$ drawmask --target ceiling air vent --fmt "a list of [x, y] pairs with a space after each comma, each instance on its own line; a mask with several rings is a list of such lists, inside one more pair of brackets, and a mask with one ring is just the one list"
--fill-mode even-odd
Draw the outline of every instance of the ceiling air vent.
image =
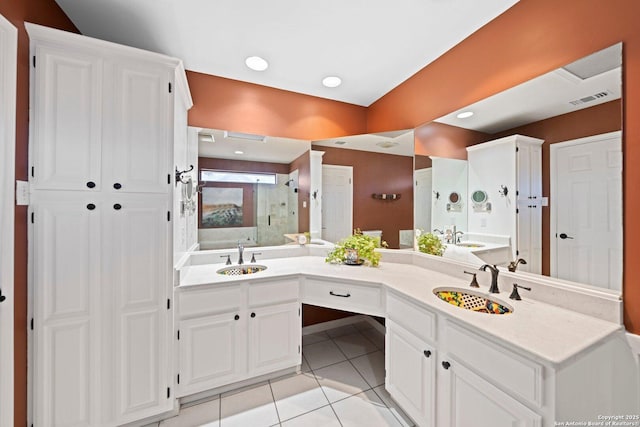
[[575, 106], [590, 102], [592, 102], [605, 97], [609, 96], [610, 93], [607, 91], [603, 91], [605, 92], [601, 92], [581, 98], [576, 100], [570, 101], [570, 105], [571, 104]]

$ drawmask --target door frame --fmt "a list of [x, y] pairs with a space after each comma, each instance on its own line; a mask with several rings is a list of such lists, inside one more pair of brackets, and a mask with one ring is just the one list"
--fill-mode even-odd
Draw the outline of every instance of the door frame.
[[[622, 131], [616, 131], [551, 144], [550, 145], [550, 241], [550, 273], [551, 277], [557, 277], [557, 242], [555, 235], [557, 232], [557, 205], [556, 201], [557, 193], [557, 151], [562, 148], [573, 146], [582, 145], [610, 139], [619, 138], [622, 151]], [[624, 198], [622, 201], [624, 210]], [[624, 229], [622, 238], [624, 239]], [[624, 228], [623, 220], [622, 224]]]
[[[347, 218], [350, 225], [350, 232], [353, 231], [353, 214], [354, 208], [353, 189], [354, 185], [353, 170], [353, 166], [348, 166], [325, 164], [321, 164], [321, 175], [324, 175], [325, 170], [331, 170], [329, 169], [338, 170], [349, 171], [350, 177], [350, 197], [349, 210], [344, 217]], [[324, 239], [324, 233], [323, 231], [325, 227], [324, 219], [323, 218], [321, 231], [321, 235]], [[322, 181], [322, 186], [323, 186], [321, 194], [324, 196], [324, 178]], [[322, 208], [324, 213], [324, 201]]]
[[5, 94], [0, 102], [0, 123], [4, 129], [0, 134], [0, 236], [0, 288], [6, 299], [0, 307], [0, 342], [2, 346], [0, 353], [0, 425], [9, 426], [14, 424], [14, 239], [14, 226], [15, 206], [14, 201], [15, 161], [16, 96], [17, 50], [17, 29], [0, 13], [0, 57], [2, 61], [0, 65], [0, 93]]

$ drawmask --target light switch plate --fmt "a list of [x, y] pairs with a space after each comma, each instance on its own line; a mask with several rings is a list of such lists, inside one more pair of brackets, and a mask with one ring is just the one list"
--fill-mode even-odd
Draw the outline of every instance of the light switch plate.
[[16, 183], [16, 205], [23, 206], [29, 206], [29, 184], [27, 181], [23, 181], [17, 180]]
[[542, 197], [541, 200], [541, 205], [544, 206], [549, 206], [549, 201], [548, 197]]

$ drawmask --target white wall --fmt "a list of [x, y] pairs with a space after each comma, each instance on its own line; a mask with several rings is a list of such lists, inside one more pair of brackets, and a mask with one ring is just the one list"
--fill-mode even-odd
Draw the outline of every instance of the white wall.
[[[432, 157], [432, 201], [431, 222], [431, 231], [436, 228], [445, 231], [443, 230], [454, 224], [459, 231], [467, 232], [468, 227], [467, 222], [469, 200], [467, 188], [467, 161], [463, 160]], [[456, 192], [460, 194], [461, 198], [461, 208], [457, 211], [453, 210], [447, 211], [447, 205], [449, 202], [449, 196], [452, 192]], [[433, 191], [440, 193], [437, 199]]]
[[[183, 199], [183, 188], [184, 184], [177, 182], [174, 186], [173, 218], [174, 230], [173, 246], [174, 248], [174, 265], [188, 250], [193, 250], [198, 241], [197, 217], [198, 211], [196, 195], [194, 209], [187, 209], [183, 211], [181, 206]], [[176, 124], [174, 134], [174, 163], [176, 168], [180, 171], [187, 170], [193, 165], [194, 170], [184, 176], [190, 175], [196, 186], [198, 181], [198, 128], [187, 128], [187, 112], [176, 111], [176, 115], [180, 114], [180, 117], [176, 117]]]
[[[322, 234], [322, 167], [322, 158], [324, 152], [311, 150], [310, 155], [310, 195], [309, 199], [310, 207], [310, 233], [312, 238], [321, 238]], [[314, 192], [316, 196], [314, 199]]]
[[[510, 236], [516, 237], [516, 209], [517, 205], [516, 192], [516, 156], [515, 139], [510, 137], [473, 146], [468, 148], [468, 171], [469, 195], [478, 190], [484, 190], [488, 195], [488, 200], [491, 204], [491, 212], [475, 212], [469, 196], [468, 232], [475, 233]], [[499, 192], [502, 184], [509, 189], [507, 197], [501, 196]]]

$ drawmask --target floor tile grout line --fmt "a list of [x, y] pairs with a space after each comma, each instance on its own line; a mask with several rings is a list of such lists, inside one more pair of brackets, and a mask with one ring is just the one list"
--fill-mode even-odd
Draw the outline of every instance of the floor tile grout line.
[[[392, 415], [396, 418], [401, 425], [407, 421], [400, 416], [399, 412], [397, 416], [386, 403], [384, 399], [382, 397], [375, 389], [376, 388], [372, 388], [372, 390], [384, 404], [390, 411]], [[415, 427], [416, 424], [414, 423], [412, 419], [411, 420], [411, 426], [409, 427]], [[382, 386], [384, 387], [384, 383]], [[393, 397], [392, 400], [393, 402]]]
[[[309, 364], [307, 359], [307, 366], [308, 364], [310, 370], [320, 389], [327, 400], [331, 409], [339, 423], [341, 427], [343, 427], [343, 425], [337, 413], [333, 407], [331, 402], [328, 397], [325, 391], [319, 381], [315, 373]], [[304, 358], [304, 353], [303, 356]]]
[[272, 386], [272, 380], [268, 380], [268, 383], [272, 398], [273, 402], [275, 408], [279, 423], [283, 422], [280, 416], [278, 408]]

